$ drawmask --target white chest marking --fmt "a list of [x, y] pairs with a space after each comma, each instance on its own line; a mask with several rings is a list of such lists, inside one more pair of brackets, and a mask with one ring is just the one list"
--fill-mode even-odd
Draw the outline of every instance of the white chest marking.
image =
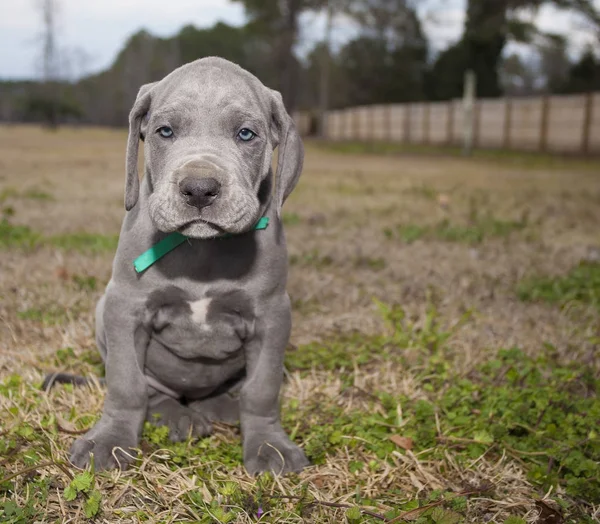
[[189, 302], [192, 312], [192, 321], [196, 324], [201, 325], [208, 330], [211, 328], [207, 325], [207, 318], [209, 307], [211, 302], [211, 298], [204, 298], [199, 300]]

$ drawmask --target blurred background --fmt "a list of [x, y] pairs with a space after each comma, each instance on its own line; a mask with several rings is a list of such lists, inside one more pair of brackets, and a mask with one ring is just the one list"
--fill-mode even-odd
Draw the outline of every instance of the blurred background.
[[[122, 127], [140, 85], [159, 79], [181, 64], [212, 54], [228, 58], [257, 75], [265, 84], [281, 92], [289, 112], [294, 114], [304, 135], [352, 139], [383, 139], [409, 142], [451, 144], [464, 140], [465, 124], [471, 122], [474, 145], [583, 152], [600, 149], [600, 132], [593, 127], [594, 96], [548, 99], [548, 95], [582, 94], [600, 90], [600, 1], [594, 0], [185, 0], [169, 3], [137, 0], [88, 4], [71, 0], [34, 0], [15, 3], [2, 0], [3, 19], [0, 25], [0, 122], [42, 122], [54, 127], [63, 122]], [[439, 104], [463, 97], [467, 70], [474, 71], [477, 97], [488, 100], [503, 97], [528, 97], [528, 104], [476, 104], [472, 116], [451, 104]], [[331, 113], [327, 112], [370, 105], [372, 111]], [[395, 108], [372, 108], [384, 104], [405, 104]]]

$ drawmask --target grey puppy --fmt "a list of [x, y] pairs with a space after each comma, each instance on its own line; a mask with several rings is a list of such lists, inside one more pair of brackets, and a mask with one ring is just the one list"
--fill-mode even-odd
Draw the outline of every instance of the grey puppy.
[[[279, 423], [279, 395], [283, 377], [283, 359], [291, 328], [290, 300], [286, 291], [287, 254], [280, 209], [301, 175], [304, 152], [302, 142], [280, 96], [242, 68], [221, 58], [209, 57], [181, 66], [159, 82], [142, 86], [130, 114], [127, 149], [125, 203], [126, 213], [114, 262], [112, 277], [96, 309], [96, 338], [105, 364], [107, 392], [101, 417], [97, 424], [71, 447], [71, 463], [86, 468], [93, 452], [96, 468], [125, 467], [132, 459], [145, 419], [168, 425], [172, 440], [210, 433], [213, 420], [241, 421], [244, 464], [250, 474], [266, 471], [281, 473], [300, 470], [309, 463], [302, 450], [291, 442]], [[175, 231], [188, 238], [139, 272], [134, 269], [134, 259]], [[137, 171], [139, 138], [144, 141], [145, 173], [140, 186]], [[273, 150], [279, 145], [277, 173], [275, 179], [271, 167]], [[256, 223], [264, 216], [270, 221], [267, 228], [255, 230]]]

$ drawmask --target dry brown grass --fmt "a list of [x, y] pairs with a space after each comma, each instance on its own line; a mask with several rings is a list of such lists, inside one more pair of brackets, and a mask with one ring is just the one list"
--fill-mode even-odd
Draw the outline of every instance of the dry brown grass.
[[[443, 325], [453, 325], [468, 310], [475, 311], [469, 322], [451, 338], [458, 372], [466, 372], [501, 348], [517, 346], [534, 355], [549, 342], [567, 359], [591, 359], [597, 347], [591, 336], [599, 330], [595, 309], [565, 310], [555, 306], [519, 302], [514, 292], [519, 279], [532, 274], [562, 275], [600, 246], [600, 176], [588, 170], [511, 166], [463, 159], [339, 154], [309, 145], [302, 181], [286, 207], [288, 245], [292, 262], [288, 288], [295, 307], [292, 343], [297, 346], [342, 332], [378, 333], [385, 329], [372, 297], [389, 304], [400, 304], [417, 324], [424, 321], [426, 305], [435, 304]], [[110, 275], [112, 253], [108, 250], [93, 253], [58, 249], [48, 244], [32, 250], [0, 249], [0, 382], [15, 374], [24, 378], [17, 397], [0, 396], [0, 411], [18, 408], [20, 414], [0, 415], [0, 435], [26, 420], [52, 443], [45, 460], [64, 460], [73, 435], [64, 432], [48, 433], [41, 421], [53, 416], [72, 429], [89, 423], [101, 410], [103, 390], [60, 388], [29, 403], [26, 398], [54, 362], [57, 349], [72, 347], [71, 369], [89, 373], [95, 368], [80, 360], [94, 353], [93, 307]], [[26, 225], [45, 236], [84, 232], [117, 235], [123, 215], [124, 132], [93, 129], [64, 129], [55, 134], [33, 127], [2, 127], [0, 135], [0, 208], [13, 208], [12, 224]], [[299, 482], [320, 502], [355, 504], [357, 488], [363, 498], [380, 501], [372, 510], [381, 513], [396, 506], [402, 490], [406, 500], [434, 489], [461, 491], [488, 482], [495, 486], [495, 495], [479, 494], [469, 500], [465, 518], [470, 522], [501, 522], [512, 513], [536, 523], [535, 500], [544, 496], [528, 481], [519, 461], [509, 456], [476, 458], [470, 468], [457, 464], [450, 450], [443, 462], [422, 461], [417, 454], [398, 451], [375, 471], [356, 474], [348, 470], [350, 462], [363, 459], [342, 442], [325, 464], [311, 467], [298, 478], [274, 480], [266, 490], [278, 496], [296, 495]], [[246, 476], [240, 464], [232, 468], [204, 463], [200, 457], [191, 458], [185, 468], [172, 471], [169, 450], [154, 449], [132, 472], [99, 474], [96, 483], [103, 496], [100, 522], [191, 522], [204, 518], [184, 494], [199, 491], [206, 501], [226, 499], [218, 492], [228, 479], [251, 493], [258, 482]], [[466, 225], [474, 213], [491, 213], [497, 220], [526, 220], [525, 229], [475, 244], [421, 238], [411, 243], [386, 238], [384, 231], [400, 224], [433, 225], [445, 219]], [[341, 395], [344, 388], [338, 372], [316, 370], [309, 374], [291, 373], [284, 392], [284, 406], [295, 398], [302, 404], [333, 404], [347, 411], [370, 407], [360, 395]], [[426, 395], [412, 369], [383, 364], [378, 369], [346, 369], [358, 391], [386, 391], [416, 400]], [[84, 519], [81, 501], [69, 504], [61, 496], [68, 474], [53, 464], [36, 474], [54, 479], [43, 508], [44, 522], [77, 522]], [[345, 510], [317, 505], [293, 517], [294, 504], [285, 522], [342, 522]], [[27, 474], [15, 478], [15, 495], [0, 492], [20, 504], [32, 495], [26, 491]], [[239, 445], [237, 430], [223, 427], [212, 439], [213, 444]], [[0, 458], [0, 477], [25, 469], [27, 461]], [[236, 517], [238, 522], [256, 521], [251, 503]], [[598, 518], [598, 507], [583, 505], [590, 518]], [[43, 198], [28, 197], [32, 189], [47, 194]], [[80, 425], [69, 413], [73, 410], [83, 418]], [[93, 276], [97, 286], [80, 284]]]

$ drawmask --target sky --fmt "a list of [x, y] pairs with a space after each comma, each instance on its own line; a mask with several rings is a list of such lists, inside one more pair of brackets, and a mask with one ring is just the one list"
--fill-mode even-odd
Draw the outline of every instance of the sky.
[[[219, 21], [241, 26], [245, 20], [242, 3], [221, 0], [56, 0], [59, 4], [58, 29], [58, 44], [61, 49], [70, 50], [70, 64], [64, 66], [66, 73], [73, 78], [108, 68], [128, 37], [143, 28], [158, 36], [164, 37], [173, 35], [184, 25], [193, 24], [199, 27], [208, 27]], [[37, 78], [40, 74], [39, 60], [41, 16], [36, 7], [41, 0], [0, 0], [0, 78], [7, 79]], [[467, 0], [435, 0], [433, 8], [421, 9], [424, 28], [435, 50], [442, 50], [460, 37], [464, 21], [464, 6]], [[594, 37], [590, 32], [582, 29], [581, 22], [567, 13], [544, 7], [532, 16], [543, 30], [569, 35], [572, 41], [571, 52], [576, 56]], [[324, 21], [322, 16], [308, 14], [302, 21], [302, 43], [299, 47], [300, 53], [306, 52], [323, 33]], [[336, 21], [333, 37], [335, 46], [342, 45], [354, 32], [351, 24], [341, 16]], [[513, 51], [523, 52], [522, 48], [513, 45]]]

